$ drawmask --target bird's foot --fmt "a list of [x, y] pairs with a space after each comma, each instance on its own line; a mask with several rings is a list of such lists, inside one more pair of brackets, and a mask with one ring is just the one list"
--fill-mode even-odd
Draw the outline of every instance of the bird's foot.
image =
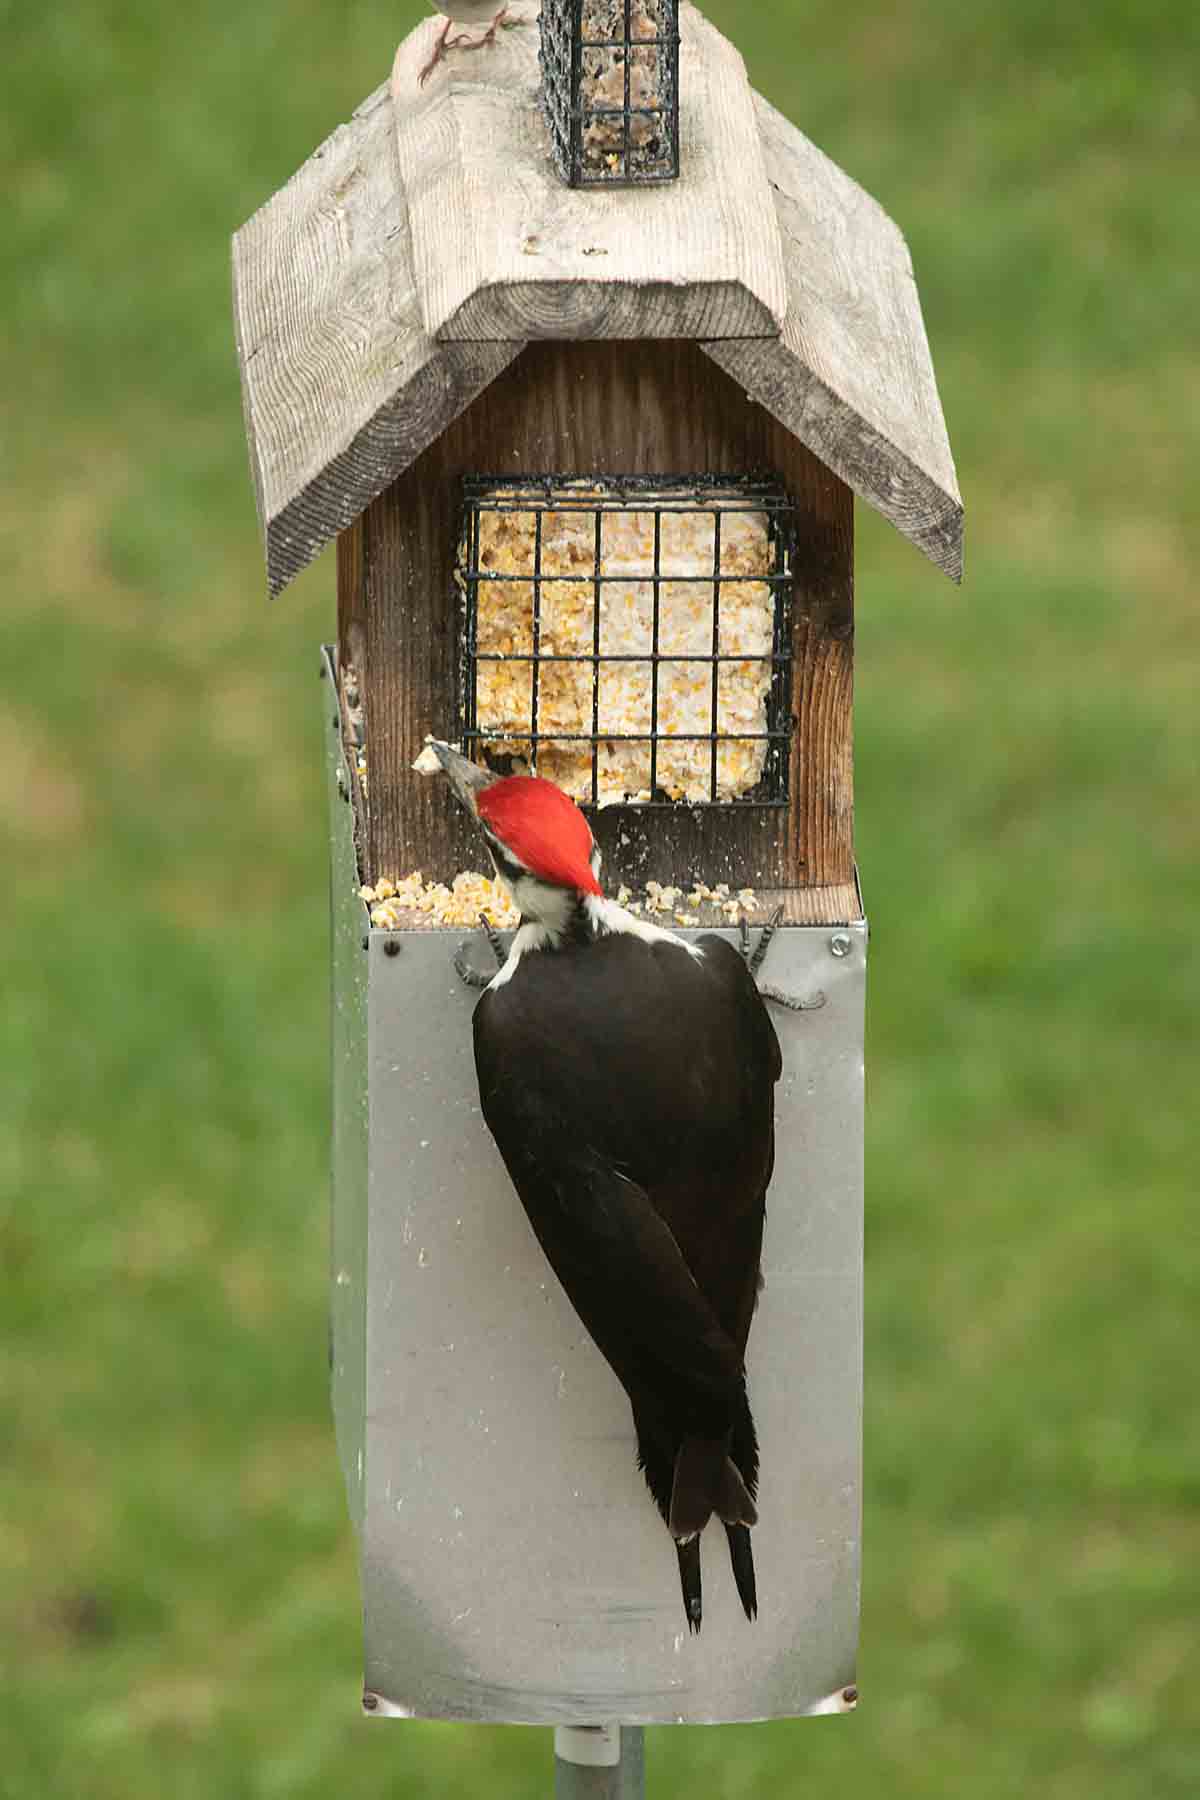
[[432, 72], [444, 58], [448, 49], [458, 44], [462, 40], [448, 38], [453, 25], [453, 20], [447, 17], [441, 32], [437, 39], [433, 54], [418, 76], [419, 85], [423, 86]]
[[474, 989], [482, 989], [487, 987], [491, 979], [491, 975], [475, 968], [467, 959], [467, 953], [469, 949], [469, 941], [464, 941], [455, 952], [452, 960], [455, 971], [464, 984]]
[[784, 907], [781, 903], [761, 932], [757, 945], [751, 950], [749, 926], [743, 917], [740, 922], [741, 952], [752, 976], [757, 976], [784, 915]]
[[761, 931], [757, 945], [751, 948], [749, 927], [743, 918], [740, 923], [741, 952], [763, 998], [793, 1011], [820, 1010], [826, 1003], [826, 996], [822, 990], [807, 998], [789, 995], [770, 984], [759, 982], [757, 978], [770, 946], [783, 918], [784, 908], [781, 904]]
[[503, 4], [497, 14], [480, 40], [476, 48], [481, 50], [487, 43], [496, 43], [498, 31], [511, 31], [514, 25], [520, 25], [518, 18], [509, 18], [509, 9]]
[[448, 19], [438, 40], [432, 57], [420, 74], [419, 84], [423, 85], [432, 71], [450, 50], [472, 51], [495, 45], [497, 31], [518, 27], [526, 22], [522, 18], [509, 16], [509, 8], [507, 4], [497, 13], [488, 29], [481, 38], [473, 39], [464, 34], [448, 37], [453, 21]]
[[763, 998], [793, 1011], [801, 1012], [822, 1009], [826, 1004], [826, 994], [820, 990], [806, 998], [787, 994], [770, 984], [758, 983], [758, 989]]
[[485, 913], [479, 913], [479, 920], [480, 927], [487, 939], [495, 960], [497, 973], [503, 966], [507, 958], [507, 954], [502, 939], [489, 918]]
[[481, 913], [479, 917], [480, 927], [488, 942], [495, 964], [495, 969], [489, 972], [478, 969], [469, 961], [468, 954], [473, 940], [466, 940], [460, 944], [453, 957], [453, 965], [461, 980], [470, 987], [478, 989], [486, 988], [506, 961], [506, 953], [502, 939], [487, 916]]

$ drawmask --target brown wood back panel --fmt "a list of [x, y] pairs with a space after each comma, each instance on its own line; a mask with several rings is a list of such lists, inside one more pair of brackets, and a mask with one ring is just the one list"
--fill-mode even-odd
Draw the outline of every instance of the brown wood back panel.
[[367, 879], [422, 870], [427, 879], [449, 880], [460, 868], [485, 866], [479, 840], [442, 783], [410, 770], [426, 734], [454, 736], [458, 603], [452, 580], [464, 475], [772, 474], [782, 480], [798, 507], [799, 542], [795, 559], [793, 707], [796, 722], [787, 808], [609, 808], [592, 817], [607, 884], [704, 880], [765, 888], [828, 886], [853, 881], [852, 788], [853, 502], [850, 490], [689, 341], [537, 343], [527, 349], [362, 516], [360, 541], [339, 556], [340, 650], [351, 654], [364, 679], [369, 785]]

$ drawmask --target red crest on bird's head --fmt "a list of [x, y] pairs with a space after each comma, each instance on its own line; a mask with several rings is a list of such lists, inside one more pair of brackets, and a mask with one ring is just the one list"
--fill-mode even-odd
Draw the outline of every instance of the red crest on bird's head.
[[476, 803], [480, 819], [499, 841], [540, 880], [598, 895], [603, 892], [590, 864], [594, 843], [587, 821], [575, 802], [552, 782], [532, 775], [502, 778], [479, 792]]

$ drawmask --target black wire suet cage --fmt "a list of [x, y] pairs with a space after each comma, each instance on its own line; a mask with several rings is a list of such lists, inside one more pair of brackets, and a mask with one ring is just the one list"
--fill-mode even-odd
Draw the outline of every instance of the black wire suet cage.
[[462, 610], [458, 716], [463, 748], [505, 773], [526, 768], [557, 780], [583, 804], [782, 806], [788, 802], [792, 663], [791, 606], [795, 536], [795, 507], [782, 487], [768, 479], [643, 477], [468, 478], [464, 482], [463, 523], [455, 574]]
[[543, 97], [556, 165], [562, 178], [571, 186], [633, 185], [673, 180], [679, 175], [679, 53], [678, 0], [543, 0], [540, 20]]

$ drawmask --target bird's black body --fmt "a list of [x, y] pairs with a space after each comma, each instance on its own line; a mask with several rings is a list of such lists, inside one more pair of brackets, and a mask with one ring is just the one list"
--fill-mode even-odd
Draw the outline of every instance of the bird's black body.
[[483, 1112], [540, 1243], [585, 1326], [625, 1388], [632, 1405], [641, 1465], [654, 1500], [676, 1538], [688, 1624], [700, 1625], [699, 1531], [714, 1510], [725, 1520], [737, 1588], [749, 1618], [758, 1608], [749, 1533], [758, 1473], [758, 1449], [746, 1392], [743, 1358], [757, 1295], [765, 1200], [774, 1154], [773, 1089], [782, 1065], [776, 1036], [750, 972], [734, 947], [714, 935], [700, 937], [698, 958], [664, 935], [652, 941], [621, 928], [599, 936], [581, 910], [557, 946], [525, 951], [509, 978], [483, 994], [474, 1016], [475, 1054]]

